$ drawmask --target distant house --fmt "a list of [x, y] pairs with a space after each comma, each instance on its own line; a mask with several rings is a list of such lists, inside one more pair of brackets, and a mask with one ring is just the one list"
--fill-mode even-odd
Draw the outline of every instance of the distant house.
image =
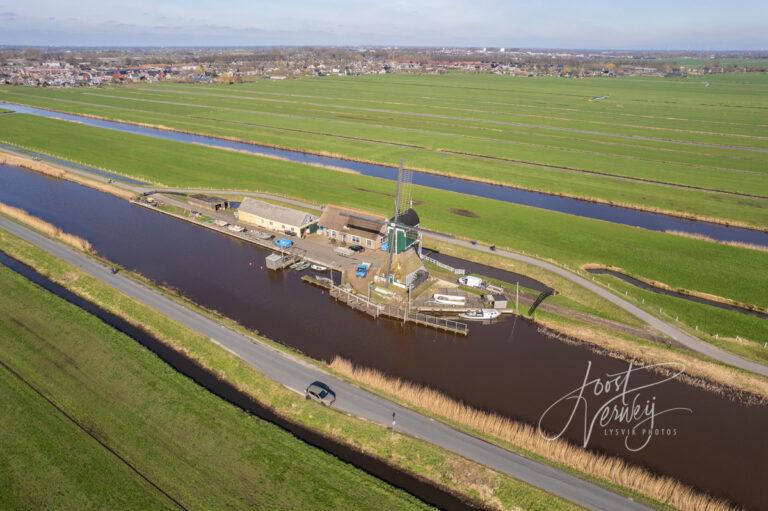
[[262, 227], [270, 230], [279, 231], [300, 236], [316, 231], [318, 218], [305, 212], [246, 197], [236, 211], [236, 215], [240, 221]]
[[343, 243], [358, 244], [370, 249], [379, 249], [384, 239], [385, 226], [387, 221], [385, 217], [362, 212], [347, 208], [343, 208], [338, 206], [328, 205], [324, 209], [318, 223], [320, 234]]

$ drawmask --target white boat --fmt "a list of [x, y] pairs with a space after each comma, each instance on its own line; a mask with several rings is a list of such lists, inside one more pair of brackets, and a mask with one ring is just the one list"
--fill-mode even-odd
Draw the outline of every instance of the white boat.
[[476, 310], [468, 311], [464, 313], [460, 313], [459, 316], [464, 319], [475, 320], [489, 320], [498, 318], [501, 314], [498, 310], [494, 309], [478, 309]]
[[327, 271], [327, 267], [317, 264], [311, 264], [311, 269], [318, 271]]
[[466, 301], [466, 296], [439, 294], [437, 293], [433, 295], [434, 301], [441, 304], [452, 305], [464, 305]]

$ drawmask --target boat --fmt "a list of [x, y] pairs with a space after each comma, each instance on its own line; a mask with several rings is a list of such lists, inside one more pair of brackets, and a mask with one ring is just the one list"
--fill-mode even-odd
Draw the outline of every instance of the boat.
[[317, 271], [327, 271], [328, 268], [324, 266], [317, 264], [311, 264], [310, 268]]
[[256, 231], [252, 231], [252, 234], [255, 238], [263, 240], [269, 240], [275, 237], [274, 236], [274, 235], [270, 233], [266, 232]]
[[293, 269], [297, 271], [303, 271], [309, 268], [310, 267], [310, 263], [306, 261], [300, 261]]
[[433, 295], [434, 301], [441, 304], [459, 306], [463, 306], [466, 301], [466, 297], [459, 295], [453, 295], [439, 294], [437, 293]]
[[498, 310], [494, 309], [477, 309], [458, 314], [460, 315], [458, 316], [464, 319], [475, 320], [489, 320], [498, 318], [501, 314]]

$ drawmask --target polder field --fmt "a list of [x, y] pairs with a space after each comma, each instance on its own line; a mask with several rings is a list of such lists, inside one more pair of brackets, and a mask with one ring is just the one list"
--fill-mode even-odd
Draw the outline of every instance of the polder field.
[[[527, 79], [481, 75], [395, 76], [269, 81], [221, 86], [173, 84], [74, 90], [0, 88], [0, 100], [169, 127], [182, 130], [394, 164], [404, 157], [409, 166], [548, 191], [689, 213], [760, 226], [768, 226], [768, 141], [762, 112], [768, 105], [768, 80], [763, 74], [708, 76], [709, 88], [698, 79], [605, 79], [583, 80]], [[573, 269], [589, 263], [615, 267], [637, 277], [762, 308], [768, 308], [768, 252], [716, 244], [467, 195], [416, 186], [413, 195], [424, 227], [536, 255]], [[168, 186], [261, 191], [323, 203], [337, 203], [386, 214], [390, 212], [395, 184], [385, 180], [230, 151], [157, 139], [22, 114], [0, 116], [0, 141]], [[713, 314], [705, 305], [685, 303], [622, 288], [642, 306], [659, 315], [659, 308], [722, 347], [753, 358], [765, 360], [766, 322], [734, 312]], [[748, 339], [748, 343], [724, 341], [725, 337]], [[462, 155], [471, 151], [485, 157]], [[609, 277], [599, 279], [616, 285]]]
[[221, 509], [426, 509], [424, 504], [325, 453], [306, 444], [277, 427], [246, 414], [185, 378], [129, 337], [0, 265], [0, 401], [2, 408], [0, 435], [3, 447], [0, 475], [0, 508], [9, 509], [194, 509], [215, 507]]
[[301, 150], [396, 165], [402, 157], [410, 167], [519, 187], [768, 228], [768, 122], [764, 121], [768, 100], [768, 75], [754, 73], [717, 75], [679, 79], [649, 78], [591, 79], [520, 78], [462, 74], [439, 76], [396, 75], [363, 77], [267, 80], [235, 85], [166, 84], [108, 88], [58, 89], [0, 88], [0, 100], [147, 124]]

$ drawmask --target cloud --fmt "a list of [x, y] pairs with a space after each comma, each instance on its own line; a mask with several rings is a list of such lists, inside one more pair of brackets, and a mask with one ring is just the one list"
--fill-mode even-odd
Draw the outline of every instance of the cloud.
[[584, 0], [578, 3], [562, 0], [397, 0], [373, 3], [361, 0], [294, 0], [279, 2], [264, 0], [220, 0], [214, 4], [205, 0], [162, 2], [146, 0], [119, 3], [103, 0], [79, 0], [79, 20], [72, 20], [71, 6], [56, 0], [27, 0], [10, 8], [0, 6], [0, 18], [7, 24], [0, 32], [0, 44], [83, 45], [219, 45], [391, 45], [608, 48], [656, 48], [749, 49], [766, 47], [764, 27], [768, 25], [768, 2], [732, 0], [728, 7], [709, 0], [665, 2], [661, 0], [645, 0], [629, 9], [625, 3], [606, 0]]

